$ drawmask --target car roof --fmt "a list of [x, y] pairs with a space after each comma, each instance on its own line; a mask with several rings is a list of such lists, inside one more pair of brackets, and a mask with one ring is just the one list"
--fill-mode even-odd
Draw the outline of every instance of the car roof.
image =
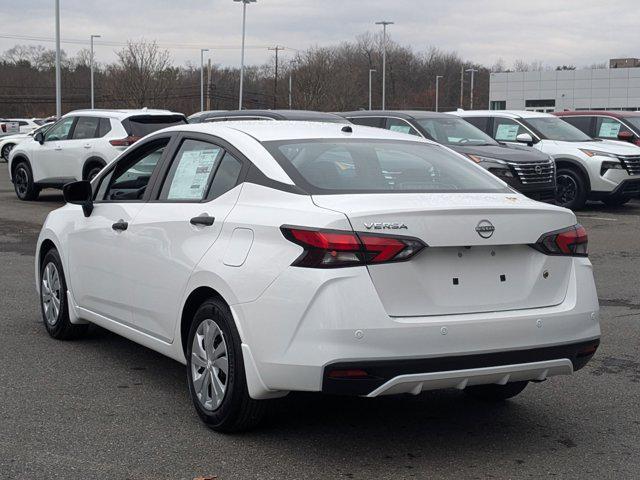
[[341, 112], [337, 114], [346, 117], [360, 118], [367, 117], [395, 117], [408, 120], [426, 118], [450, 118], [454, 117], [453, 115], [446, 113], [416, 110], [357, 110], [359, 111], [345, 112]]
[[546, 113], [532, 111], [520, 110], [466, 110], [458, 109], [457, 111], [447, 112], [464, 117], [483, 116], [501, 117], [512, 118], [529, 118], [552, 117], [553, 115]]
[[258, 116], [280, 120], [321, 121], [337, 123], [348, 123], [345, 119], [334, 113], [300, 110], [286, 110], [282, 109], [270, 110], [249, 109], [251, 110], [234, 110], [224, 111], [225, 110], [199, 112], [189, 118], [198, 118], [202, 117], [207, 118], [244, 117], [249, 117]]
[[[176, 131], [202, 133], [206, 134], [224, 136], [227, 132], [241, 132], [259, 141], [297, 140], [325, 138], [342, 139], [348, 138], [369, 139], [382, 139], [412, 141], [418, 141], [433, 144], [437, 143], [419, 137], [378, 128], [349, 124], [341, 124], [322, 122], [296, 121], [289, 121], [267, 122], [259, 121], [247, 121], [209, 122], [194, 124], [188, 124], [169, 127], [159, 132]], [[345, 127], [351, 131], [344, 131]]]
[[141, 108], [143, 109], [91, 109], [75, 110], [67, 113], [63, 117], [72, 116], [97, 116], [113, 118], [121, 120], [134, 116], [141, 115], [178, 115], [185, 116], [181, 113], [166, 110]]
[[557, 116], [603, 116], [603, 115], [612, 117], [616, 118], [635, 117], [640, 117], [640, 112], [636, 111], [612, 111], [594, 110], [592, 111], [586, 110], [584, 111], [568, 111], [554, 112], [553, 114]]

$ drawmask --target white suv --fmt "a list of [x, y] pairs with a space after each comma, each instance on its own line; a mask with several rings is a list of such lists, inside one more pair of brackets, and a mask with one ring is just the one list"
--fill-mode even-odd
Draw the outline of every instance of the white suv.
[[600, 200], [610, 206], [619, 206], [640, 194], [640, 147], [620, 142], [594, 139], [556, 116], [544, 113], [524, 111], [467, 111], [459, 110], [453, 113], [462, 117], [500, 142], [528, 144], [550, 155], [555, 159], [557, 168], [557, 201], [561, 205], [574, 210], [582, 208], [587, 200]]
[[354, 125], [290, 121], [206, 123], [169, 128], [146, 137], [91, 181], [73, 182], [63, 189], [67, 205], [48, 214], [37, 243], [35, 270], [45, 328], [53, 338], [64, 339], [82, 334], [90, 321], [183, 363], [195, 409], [208, 426], [224, 431], [246, 428], [258, 420], [268, 399], [299, 390], [373, 397], [453, 387], [486, 400], [502, 400], [519, 394], [529, 382], [572, 373], [587, 364], [599, 343], [598, 300], [587, 250], [587, 235], [570, 210], [527, 199], [475, 163], [438, 144], [404, 134]]
[[61, 188], [65, 184], [76, 180], [91, 179], [105, 166], [115, 159], [122, 151], [139, 139], [148, 134], [168, 126], [186, 123], [185, 115], [164, 110], [142, 110], [86, 110], [70, 112], [64, 116], [44, 133], [40, 132], [33, 136], [33, 141], [23, 141], [12, 149], [8, 160], [9, 173], [17, 195], [22, 200], [35, 200], [42, 188]]

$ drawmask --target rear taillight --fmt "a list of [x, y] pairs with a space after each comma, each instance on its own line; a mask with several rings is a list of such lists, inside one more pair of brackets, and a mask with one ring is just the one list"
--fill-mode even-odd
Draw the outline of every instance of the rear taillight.
[[364, 233], [328, 230], [315, 230], [292, 227], [282, 227], [281, 230], [287, 239], [303, 247], [304, 251], [292, 265], [301, 267], [320, 268], [330, 268], [404, 261], [410, 259], [426, 246], [421, 241], [413, 238], [394, 236], [375, 235]]
[[127, 147], [131, 145], [137, 141], [142, 137], [130, 136], [129, 136], [121, 139], [113, 139], [108, 142], [113, 146], [118, 147]]
[[2, 132], [6, 132], [6, 124], [2, 123], [4, 124], [0, 124], [0, 129], [1, 127]]
[[543, 235], [534, 246], [540, 251], [546, 254], [551, 255], [581, 256], [586, 257], [588, 254], [588, 237], [585, 228], [579, 224], [560, 230], [554, 231]]

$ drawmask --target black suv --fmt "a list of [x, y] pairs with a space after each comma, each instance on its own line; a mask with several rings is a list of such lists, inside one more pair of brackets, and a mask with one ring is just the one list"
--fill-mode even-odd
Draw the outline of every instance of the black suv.
[[527, 147], [501, 145], [483, 132], [459, 117], [441, 113], [417, 111], [356, 111], [338, 113], [355, 124], [376, 127], [423, 137], [444, 145], [474, 161], [523, 194], [533, 199], [551, 203], [555, 203], [556, 182], [555, 177], [555, 163], [548, 155]]
[[234, 110], [230, 111], [222, 110], [216, 111], [206, 111], [196, 113], [188, 117], [188, 123], [200, 123], [217, 121], [268, 120], [312, 121], [318, 122], [337, 123], [347, 123], [344, 118], [338, 115], [330, 113], [312, 111], [294, 110]]

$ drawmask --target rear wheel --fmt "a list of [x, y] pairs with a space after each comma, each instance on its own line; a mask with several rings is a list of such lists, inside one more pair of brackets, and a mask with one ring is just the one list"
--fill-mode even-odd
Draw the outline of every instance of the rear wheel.
[[45, 327], [50, 336], [56, 339], [65, 340], [76, 338], [84, 334], [88, 328], [88, 324], [72, 324], [70, 321], [67, 300], [67, 287], [61, 261], [57, 250], [54, 248], [47, 252], [43, 260], [40, 273], [40, 288], [41, 310]]
[[216, 431], [227, 432], [246, 430], [258, 424], [264, 415], [266, 407], [265, 401], [254, 400], [249, 396], [242, 355], [240, 338], [227, 305], [219, 299], [213, 298], [204, 302], [195, 313], [189, 334], [187, 346], [187, 370], [189, 389], [193, 403], [198, 414], [205, 424]]
[[103, 166], [99, 164], [95, 164], [91, 165], [87, 168], [85, 176], [85, 180], [91, 181], [98, 173], [102, 170]]
[[630, 201], [630, 197], [610, 197], [612, 198], [607, 198], [602, 200], [604, 204], [610, 207], [618, 207], [623, 205]]
[[559, 205], [572, 210], [578, 210], [584, 207], [587, 197], [587, 186], [582, 174], [572, 168], [563, 167], [558, 169], [557, 174], [557, 187], [556, 200]]
[[480, 400], [494, 402], [502, 401], [513, 397], [522, 392], [526, 387], [528, 383], [527, 381], [523, 381], [519, 382], [513, 382], [502, 385], [496, 384], [478, 385], [465, 388], [464, 391], [467, 395]]
[[13, 179], [14, 187], [17, 197], [21, 200], [36, 200], [39, 194], [39, 188], [34, 184], [31, 170], [29, 166], [25, 161], [20, 161], [13, 170]]

